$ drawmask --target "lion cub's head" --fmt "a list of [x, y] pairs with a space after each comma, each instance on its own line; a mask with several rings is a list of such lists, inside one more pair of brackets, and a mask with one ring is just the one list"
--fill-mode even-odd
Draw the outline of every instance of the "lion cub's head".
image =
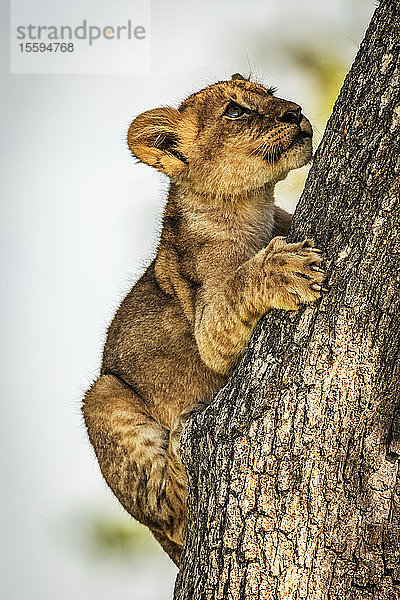
[[312, 127], [297, 104], [275, 97], [273, 91], [260, 84], [249, 81], [237, 74], [229, 81], [222, 81], [209, 86], [186, 99], [178, 109], [168, 107], [151, 110], [140, 115], [131, 124], [128, 134], [128, 144], [132, 152], [139, 160], [152, 166], [169, 176], [171, 180], [202, 194], [232, 196], [256, 189], [284, 178], [290, 170], [300, 167], [310, 161], [312, 156]]

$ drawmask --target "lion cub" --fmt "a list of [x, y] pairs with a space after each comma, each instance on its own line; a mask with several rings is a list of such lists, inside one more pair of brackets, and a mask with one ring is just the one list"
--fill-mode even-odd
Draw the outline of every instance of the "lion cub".
[[242, 354], [258, 319], [271, 308], [293, 310], [320, 297], [325, 273], [320, 269], [321, 257], [311, 240], [288, 245], [284, 240], [290, 224], [290, 215], [274, 205], [274, 185], [290, 171], [306, 164], [312, 157], [312, 127], [297, 104], [275, 97], [272, 91], [237, 74], [229, 81], [221, 81], [190, 96], [178, 109], [167, 107], [147, 111], [133, 120], [128, 133], [128, 146], [137, 158], [167, 175], [171, 181], [157, 256], [122, 302], [109, 328], [99, 377], [87, 392], [83, 404], [84, 420], [104, 478], [126, 510], [147, 526], [177, 565], [185, 536], [187, 480], [179, 455], [180, 434], [187, 415], [199, 403], [209, 402], [215, 393], [226, 381]]

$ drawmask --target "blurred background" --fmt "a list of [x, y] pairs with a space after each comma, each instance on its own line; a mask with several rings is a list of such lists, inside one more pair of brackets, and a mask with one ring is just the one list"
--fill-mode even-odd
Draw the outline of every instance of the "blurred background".
[[[119, 302], [154, 254], [168, 182], [148, 167], [137, 165], [128, 150], [124, 138], [131, 119], [143, 110], [167, 104], [176, 105], [190, 93], [238, 71], [278, 88], [277, 95], [300, 103], [313, 125], [317, 145], [344, 77], [349, 68], [374, 9], [373, 0], [339, 0], [335, 2], [274, 0], [204, 0], [200, 3], [177, 0], [152, 0], [152, 67], [149, 75], [9, 75], [8, 2], [1, 3], [2, 52], [1, 87], [2, 155], [1, 159], [2, 337], [1, 343], [2, 391], [1, 448], [2, 474], [1, 597], [7, 600], [82, 600], [122, 597], [134, 600], [166, 600], [172, 598], [176, 569], [147, 532], [126, 514], [103, 482], [81, 422], [80, 404], [83, 393], [97, 375], [106, 328]], [[277, 203], [293, 211], [308, 170], [303, 167], [276, 188]]]

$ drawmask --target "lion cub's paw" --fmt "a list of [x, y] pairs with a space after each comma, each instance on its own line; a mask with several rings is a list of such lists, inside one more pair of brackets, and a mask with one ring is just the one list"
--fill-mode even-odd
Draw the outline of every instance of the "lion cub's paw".
[[284, 237], [275, 237], [265, 249], [263, 265], [266, 287], [265, 291], [269, 308], [275, 308], [289, 310], [297, 310], [301, 305], [310, 304], [317, 300], [326, 289], [323, 284], [327, 274], [320, 266], [322, 261], [319, 249], [314, 247], [313, 239], [307, 239], [299, 243], [286, 243]]

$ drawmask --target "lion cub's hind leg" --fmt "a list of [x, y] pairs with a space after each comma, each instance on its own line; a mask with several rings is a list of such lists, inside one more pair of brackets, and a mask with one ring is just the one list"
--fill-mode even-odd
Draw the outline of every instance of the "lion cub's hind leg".
[[167, 537], [173, 544], [182, 547], [186, 520], [186, 506], [187, 490], [186, 475], [178, 456], [170, 450], [170, 433], [150, 416], [142, 400], [127, 386], [111, 375], [102, 375], [86, 393], [83, 405], [83, 413], [90, 440], [94, 448], [104, 478], [127, 511], [139, 521], [146, 525], [156, 534]]

